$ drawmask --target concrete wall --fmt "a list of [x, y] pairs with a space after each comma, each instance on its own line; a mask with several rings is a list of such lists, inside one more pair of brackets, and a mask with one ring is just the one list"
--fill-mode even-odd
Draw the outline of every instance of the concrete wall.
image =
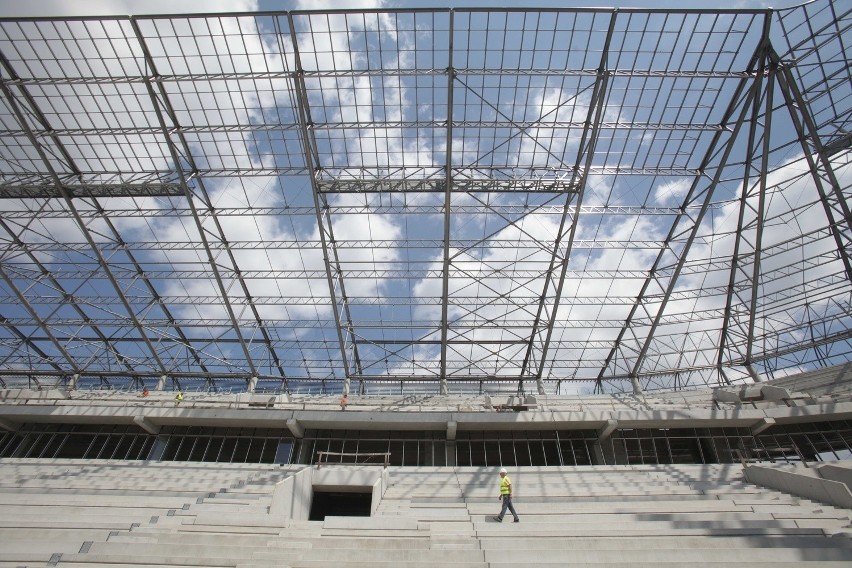
[[744, 468], [745, 477], [749, 482], [834, 506], [852, 509], [852, 493], [847, 485], [843, 482], [823, 478], [818, 469], [797, 466], [760, 464], [762, 465], [750, 465]]
[[368, 492], [372, 494], [371, 515], [375, 513], [388, 486], [388, 474], [386, 469], [375, 467], [355, 467], [343, 469], [317, 469], [310, 466], [278, 483], [274, 490], [270, 514], [283, 516], [296, 520], [308, 520], [314, 490], [333, 491], [347, 491]]
[[297, 473], [283, 480], [277, 484], [273, 492], [272, 504], [269, 511], [271, 515], [282, 516], [296, 520], [307, 520], [309, 516], [312, 496], [312, 468], [308, 466]]

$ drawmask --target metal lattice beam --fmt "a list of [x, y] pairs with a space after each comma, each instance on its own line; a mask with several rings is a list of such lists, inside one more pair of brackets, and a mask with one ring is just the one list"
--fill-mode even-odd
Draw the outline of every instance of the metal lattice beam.
[[62, 380], [77, 369], [83, 386], [137, 387], [150, 376], [160, 385], [287, 390], [294, 380], [300, 389], [368, 393], [380, 388], [513, 393], [678, 388], [746, 381], [794, 368], [837, 364], [852, 357], [852, 272], [849, 198], [852, 185], [852, 67], [847, 56], [852, 9], [826, 0], [786, 9], [395, 9], [88, 18], [0, 19], [0, 179], [3, 339], [0, 343], [0, 375], [6, 385]]

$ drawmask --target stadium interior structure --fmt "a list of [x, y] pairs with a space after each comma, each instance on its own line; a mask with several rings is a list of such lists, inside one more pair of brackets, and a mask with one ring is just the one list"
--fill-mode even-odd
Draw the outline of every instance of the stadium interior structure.
[[[782, 9], [392, 9], [0, 20], [0, 566], [369, 566], [694, 565], [848, 566], [852, 556], [852, 132], [852, 5], [818, 0]], [[494, 523], [498, 468], [509, 467], [522, 523]]]

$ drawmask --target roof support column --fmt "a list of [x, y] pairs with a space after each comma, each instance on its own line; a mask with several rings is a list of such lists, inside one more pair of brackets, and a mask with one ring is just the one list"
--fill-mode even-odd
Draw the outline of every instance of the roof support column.
[[[744, 364], [754, 380], [758, 376], [752, 367], [753, 347], [758, 295], [758, 283], [760, 271], [765, 210], [766, 178], [769, 157], [773, 107], [773, 95], [777, 65], [769, 63], [767, 71], [769, 40], [769, 25], [771, 18], [767, 15], [764, 25], [764, 51], [758, 63], [757, 80], [759, 84], [766, 75], [766, 88], [762, 89], [763, 97], [759, 95], [754, 97], [748, 138], [735, 247], [733, 252], [716, 368], [721, 369], [723, 365]], [[762, 110], [764, 119], [761, 148], [755, 148]], [[754, 155], [760, 151], [759, 167], [753, 172]], [[735, 359], [730, 352], [726, 358], [726, 350], [739, 350], [739, 358]]]
[[454, 10], [449, 11], [449, 28], [447, 82], [447, 126], [446, 149], [444, 211], [444, 225], [443, 242], [444, 246], [442, 272], [442, 309], [441, 332], [440, 377], [440, 394], [448, 395], [447, 368], [447, 353], [449, 326], [449, 316], [448, 312], [449, 298], [449, 274], [451, 261], [450, 256], [451, 222], [452, 189], [453, 179], [452, 167], [453, 161], [453, 121], [454, 111], [453, 90], [455, 78], [455, 71], [453, 66], [454, 34]]
[[843, 263], [847, 279], [852, 281], [852, 216], [847, 197], [845, 197], [836, 175], [827, 150], [823, 143], [806, 101], [799, 90], [789, 66], [781, 62], [775, 51], [770, 51], [770, 56], [775, 64], [779, 66], [778, 82], [791, 118], [798, 133], [798, 138], [818, 192], [828, 221], [828, 226], [835, 240], [840, 259]]
[[[757, 94], [759, 82], [753, 77], [744, 77], [739, 83], [720, 124], [727, 126], [739, 108], [739, 115], [733, 129], [724, 128], [717, 131], [709, 145], [699, 169], [703, 173], [714, 169], [713, 176], [704, 188], [700, 187], [703, 177], [695, 178], [662, 246], [624, 323], [598, 375], [596, 390], [601, 390], [606, 371], [611, 364], [615, 364], [614, 375], [619, 368], [629, 377], [638, 379], [642, 364], [689, 252], [731, 152], [738, 134], [750, 109], [751, 102]], [[749, 68], [752, 75], [764, 49], [762, 43], [752, 58]], [[644, 318], [652, 318], [651, 326], [643, 326], [637, 321]], [[729, 139], [719, 149], [723, 132], [729, 132]], [[632, 345], [628, 345], [626, 337], [629, 332]], [[752, 86], [746, 91], [750, 81]], [[695, 213], [696, 205], [700, 210]], [[643, 333], [642, 327], [648, 327]]]

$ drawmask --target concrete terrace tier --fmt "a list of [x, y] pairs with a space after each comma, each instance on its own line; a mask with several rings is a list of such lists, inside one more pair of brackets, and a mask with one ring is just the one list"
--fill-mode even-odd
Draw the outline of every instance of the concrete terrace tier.
[[[539, 566], [767, 566], [841, 567], [852, 563], [851, 510], [831, 506], [746, 482], [740, 465], [534, 467], [512, 468], [514, 500], [522, 522], [496, 523], [491, 517], [499, 511], [495, 468], [378, 467], [336, 467], [316, 468], [188, 463], [144, 463], [107, 461], [2, 459], [0, 471], [0, 566], [57, 567], [169, 566], [276, 567], [306, 568], [335, 565], [343, 568], [448, 566], [454, 568], [499, 568]], [[316, 487], [341, 487], [375, 483], [370, 517], [329, 516], [314, 522], [303, 518]], [[204, 496], [188, 496], [187, 484]], [[41, 495], [20, 492], [41, 487]]]

